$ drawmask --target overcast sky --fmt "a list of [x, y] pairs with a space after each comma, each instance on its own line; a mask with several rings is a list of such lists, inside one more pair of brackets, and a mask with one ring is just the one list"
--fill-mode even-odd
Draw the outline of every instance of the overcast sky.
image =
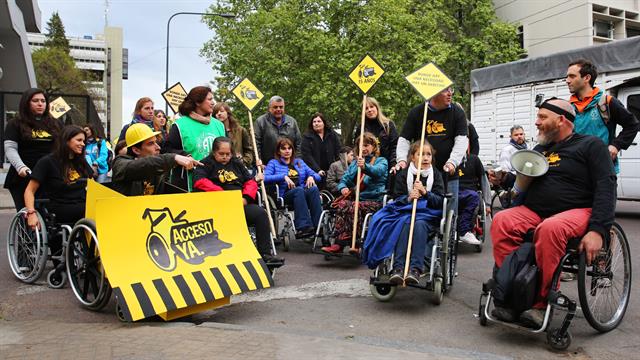
[[[137, 98], [148, 96], [154, 99], [155, 107], [164, 109], [165, 102], [160, 95], [164, 90], [165, 72], [166, 25], [170, 16], [177, 12], [203, 12], [216, 0], [110, 0], [108, 20], [109, 26], [122, 27], [124, 47], [129, 49], [129, 79], [123, 81], [123, 124], [130, 120]], [[178, 15], [171, 21], [169, 86], [180, 80], [187, 91], [194, 86], [207, 84], [214, 77], [210, 65], [199, 55], [199, 51], [205, 41], [213, 38], [215, 34], [202, 23], [200, 16], [188, 15]], [[46, 32], [46, 24], [53, 12], [57, 11], [62, 18], [67, 36], [78, 36], [102, 34], [104, 27], [105, 0], [37, 0], [42, 13], [42, 33]]]

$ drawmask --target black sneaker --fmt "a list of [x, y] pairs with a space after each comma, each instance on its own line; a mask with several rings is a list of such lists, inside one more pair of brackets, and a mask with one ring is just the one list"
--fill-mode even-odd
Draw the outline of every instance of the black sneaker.
[[315, 235], [315, 231], [314, 227], [305, 227], [307, 228], [300, 229], [300, 230], [296, 232], [296, 238], [303, 238]]
[[409, 285], [410, 284], [418, 284], [419, 282], [420, 275], [421, 273], [419, 269], [414, 268], [410, 270], [410, 271], [405, 279], [405, 284]]
[[270, 254], [261, 254], [262, 258], [266, 264], [279, 263], [284, 263], [284, 259]]
[[493, 310], [491, 312], [491, 316], [492, 316], [501, 321], [510, 323], [515, 321], [515, 317], [514, 312], [510, 309], [498, 306], [495, 306]]
[[390, 275], [389, 282], [394, 285], [402, 285], [403, 281], [403, 270], [401, 269], [394, 269], [391, 273]]
[[532, 308], [521, 313], [519, 319], [521, 323], [525, 326], [530, 328], [537, 329], [541, 328], [544, 321], [545, 314], [545, 310]]

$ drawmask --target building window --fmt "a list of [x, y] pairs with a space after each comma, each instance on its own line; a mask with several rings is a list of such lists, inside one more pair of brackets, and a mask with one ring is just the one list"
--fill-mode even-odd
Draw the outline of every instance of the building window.
[[640, 35], [640, 29], [628, 27], [626, 29], [626, 34], [628, 38], [638, 36]]
[[523, 27], [521, 24], [517, 29], [517, 35], [520, 47], [522, 48], [520, 49], [524, 49], [524, 34]]
[[594, 21], [593, 26], [593, 35], [599, 37], [607, 38], [609, 39], [613, 39], [614, 29], [613, 25], [611, 22], [599, 21]]

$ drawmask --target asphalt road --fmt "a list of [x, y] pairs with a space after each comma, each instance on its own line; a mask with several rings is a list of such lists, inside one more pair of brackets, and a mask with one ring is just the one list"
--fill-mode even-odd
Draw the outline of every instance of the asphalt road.
[[[327, 342], [344, 339], [359, 343], [426, 352], [433, 354], [485, 359], [503, 358], [536, 359], [574, 358], [581, 359], [640, 359], [640, 336], [637, 331], [640, 326], [640, 305], [637, 299], [640, 294], [637, 285], [632, 287], [631, 301], [624, 320], [618, 328], [606, 334], [599, 334], [591, 328], [579, 312], [571, 327], [573, 342], [568, 351], [559, 353], [549, 350], [544, 336], [518, 332], [495, 324], [482, 328], [475, 317], [481, 285], [490, 275], [493, 262], [489, 243], [481, 254], [469, 249], [461, 248], [458, 264], [459, 275], [453, 288], [440, 306], [431, 305], [429, 292], [416, 289], [401, 289], [390, 303], [379, 303], [369, 293], [368, 281], [369, 271], [352, 258], [335, 259], [327, 262], [322, 256], [309, 253], [309, 245], [293, 241], [291, 252], [279, 254], [286, 257], [286, 266], [277, 271], [275, 288], [234, 297], [231, 305], [178, 320], [196, 323], [212, 322], [245, 326], [256, 330], [312, 336]], [[0, 317], [9, 321], [23, 321], [43, 319], [65, 322], [94, 323], [98, 327], [104, 323], [117, 323], [113, 302], [99, 314], [81, 309], [68, 286], [61, 290], [49, 289], [43, 281], [33, 285], [26, 285], [15, 280], [6, 262], [6, 249], [4, 245], [0, 249]], [[637, 259], [640, 252], [640, 203], [621, 202], [618, 206], [617, 220], [623, 227], [629, 240], [633, 259]], [[3, 212], [0, 216], [0, 232], [5, 233], [12, 214]], [[576, 283], [563, 283], [563, 291], [577, 298]], [[638, 264], [634, 264], [634, 275], [638, 274]], [[145, 322], [163, 322], [151, 318]], [[313, 349], [308, 349], [308, 355], [313, 356]]]

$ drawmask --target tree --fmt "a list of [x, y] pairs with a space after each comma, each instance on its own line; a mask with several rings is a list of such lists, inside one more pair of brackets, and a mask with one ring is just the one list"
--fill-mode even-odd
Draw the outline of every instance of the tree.
[[469, 98], [469, 73], [471, 69], [517, 59], [522, 53], [518, 43], [515, 27], [499, 22], [495, 17], [491, 0], [307, 0], [229, 0], [210, 7], [211, 12], [237, 14], [236, 19], [230, 20], [217, 17], [208, 17], [203, 20], [217, 33], [217, 38], [206, 43], [201, 51], [219, 73], [217, 98], [230, 102], [240, 109], [229, 90], [243, 77], [248, 76], [268, 97], [275, 94], [283, 96], [287, 102], [287, 111], [301, 120], [303, 126], [314, 111], [322, 111], [342, 129], [343, 139], [350, 143], [353, 128], [360, 118], [362, 96], [346, 75], [365, 53], [371, 54], [385, 69], [385, 75], [368, 94], [379, 99], [385, 112], [400, 126], [409, 110], [423, 100], [410, 88], [404, 77], [409, 73], [429, 61], [433, 61], [455, 81], [456, 100], [466, 104]]
[[65, 29], [61, 19], [58, 13], [54, 12], [51, 17], [47, 24], [47, 28], [46, 39], [44, 45], [47, 47], [56, 47], [62, 49], [68, 55], [70, 51], [70, 45], [65, 33]]

